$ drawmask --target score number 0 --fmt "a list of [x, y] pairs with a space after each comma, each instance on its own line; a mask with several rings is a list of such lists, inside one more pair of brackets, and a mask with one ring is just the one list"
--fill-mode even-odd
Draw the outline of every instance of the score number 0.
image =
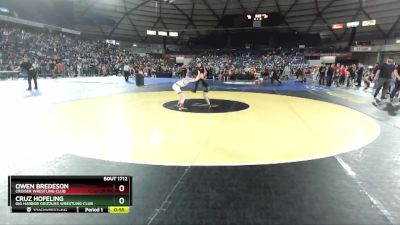
[[[118, 189], [120, 193], [121, 192], [124, 192], [125, 190], [125, 186], [123, 185], [119, 185]], [[118, 199], [120, 205], [123, 205], [125, 202], [125, 198], [124, 197], [120, 197], [119, 200]]]

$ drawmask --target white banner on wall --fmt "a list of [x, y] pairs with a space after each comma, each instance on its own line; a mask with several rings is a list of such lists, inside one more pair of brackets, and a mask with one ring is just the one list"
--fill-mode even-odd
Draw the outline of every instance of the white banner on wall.
[[184, 63], [184, 57], [176, 57], [176, 63]]
[[357, 47], [353, 47], [353, 52], [368, 52], [372, 51], [372, 47], [370, 46], [355, 46]]
[[336, 56], [324, 56], [322, 57], [321, 58], [321, 62], [325, 64], [334, 64], [336, 61]]
[[322, 64], [322, 63], [321, 59], [317, 60], [308, 60], [309, 65], [312, 66], [318, 66]]

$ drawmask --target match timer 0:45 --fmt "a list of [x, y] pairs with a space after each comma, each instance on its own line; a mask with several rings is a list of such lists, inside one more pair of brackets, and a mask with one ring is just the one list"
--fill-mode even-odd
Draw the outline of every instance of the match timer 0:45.
[[48, 213], [54, 212], [59, 213], [129, 213], [129, 207], [132, 206], [132, 176], [9, 176], [8, 181], [8, 204], [11, 208], [11, 212], [20, 213], [39, 213], [43, 212]]

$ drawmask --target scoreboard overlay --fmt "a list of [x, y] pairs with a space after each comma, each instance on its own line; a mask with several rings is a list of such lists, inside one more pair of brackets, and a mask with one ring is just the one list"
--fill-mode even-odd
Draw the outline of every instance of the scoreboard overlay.
[[13, 213], [119, 213], [129, 213], [130, 206], [132, 206], [132, 176], [119, 176], [112, 175], [108, 176], [8, 176], [8, 205]]

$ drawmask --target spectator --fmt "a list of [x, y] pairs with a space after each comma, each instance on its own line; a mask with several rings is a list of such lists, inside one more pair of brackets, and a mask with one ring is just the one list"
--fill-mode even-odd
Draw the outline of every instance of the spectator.
[[393, 64], [393, 59], [389, 58], [388, 58], [386, 62], [380, 65], [375, 75], [374, 79], [378, 81], [375, 93], [374, 94], [374, 98], [376, 99], [382, 87], [383, 87], [383, 89], [381, 95], [381, 100], [382, 100], [386, 99], [386, 95], [392, 78], [393, 71], [395, 70], [395, 66]]
[[393, 100], [396, 94], [399, 92], [400, 88], [400, 68], [398, 65], [394, 71], [395, 85], [395, 86], [390, 95], [390, 101], [393, 102]]
[[319, 69], [319, 85], [325, 85], [325, 83], [326, 77], [325, 79], [326, 71], [326, 67], [323, 63]]
[[334, 64], [331, 64], [327, 70], [326, 75], [326, 85], [329, 87], [331, 87], [333, 81], [333, 77], [335, 72]]
[[360, 63], [359, 63], [357, 68], [356, 71], [357, 75], [356, 80], [357, 85], [355, 86], [360, 87], [361, 87], [362, 79], [364, 75], [364, 66]]
[[130, 74], [130, 70], [131, 70], [129, 65], [126, 63], [124, 66], [124, 70], [123, 68], [124, 74], [125, 82], [128, 82]]
[[35, 87], [35, 88], [33, 89], [38, 90], [37, 78], [38, 68], [39, 70], [39, 65], [36, 59], [35, 61], [31, 66], [28, 71], [28, 89], [29, 91], [32, 90], [31, 83], [32, 79], [33, 79]]

